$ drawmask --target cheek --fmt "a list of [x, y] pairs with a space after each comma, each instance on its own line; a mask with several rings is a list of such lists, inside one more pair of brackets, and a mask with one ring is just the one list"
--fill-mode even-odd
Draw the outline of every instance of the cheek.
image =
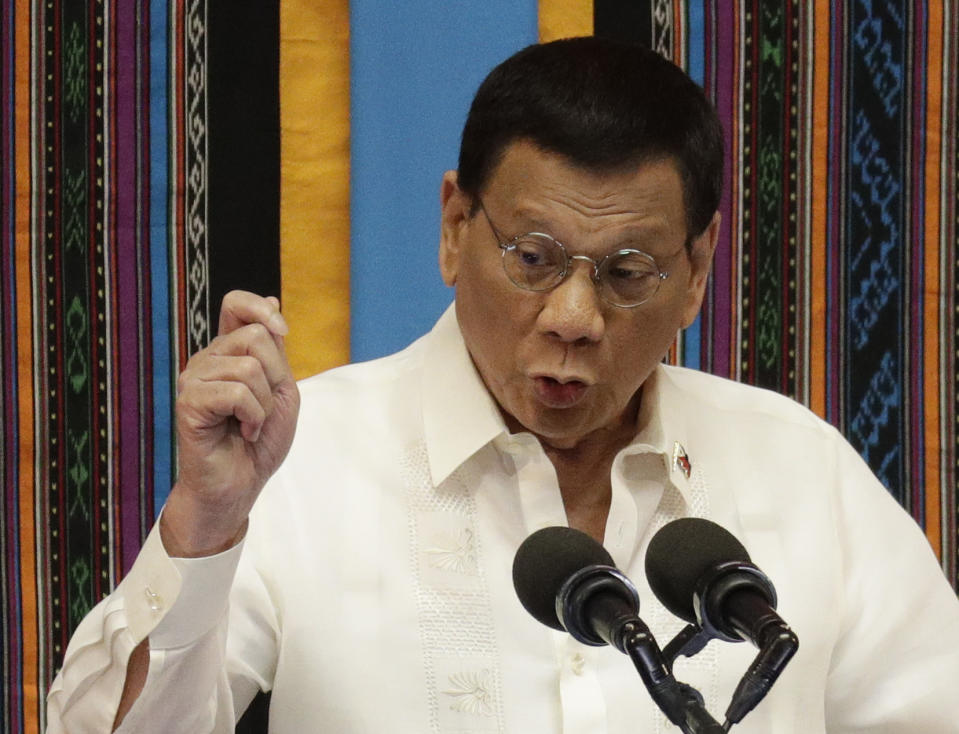
[[650, 311], [650, 321], [653, 327], [667, 339], [672, 341], [683, 327], [688, 313], [691, 296], [690, 287], [684, 278], [676, 278], [676, 282], [669, 285], [673, 286], [658, 294], [663, 297], [654, 304], [655, 308]]
[[515, 354], [519, 323], [513, 290], [503, 274], [491, 267], [499, 263], [464, 261], [458, 277], [455, 294], [457, 317], [474, 360], [481, 369], [506, 363]]
[[623, 383], [629, 383], [632, 379], [642, 383], [658, 362], [662, 361], [675, 340], [681, 325], [681, 313], [675, 308], [659, 308], [646, 310], [641, 314], [636, 314], [636, 319], [622, 335], [611, 344], [611, 352], [614, 356], [614, 369]]
[[466, 260], [461, 268], [456, 287], [456, 306], [461, 319], [469, 322], [471, 331], [479, 335], [488, 335], [508, 325], [508, 320], [504, 318], [503, 295], [500, 285], [489, 263], [480, 263]]

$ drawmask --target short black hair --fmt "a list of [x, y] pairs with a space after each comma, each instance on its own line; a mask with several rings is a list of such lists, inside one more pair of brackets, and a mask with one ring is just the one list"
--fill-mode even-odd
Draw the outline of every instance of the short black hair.
[[564, 156], [575, 165], [598, 171], [617, 171], [655, 159], [672, 159], [677, 164], [683, 184], [688, 233], [691, 237], [704, 231], [720, 203], [723, 167], [723, 132], [717, 114], [701, 88], [675, 65], [645, 46], [599, 37], [577, 37], [528, 46], [495, 67], [479, 87], [463, 130], [458, 167], [459, 188], [477, 200], [509, 145], [525, 139], [544, 149]]

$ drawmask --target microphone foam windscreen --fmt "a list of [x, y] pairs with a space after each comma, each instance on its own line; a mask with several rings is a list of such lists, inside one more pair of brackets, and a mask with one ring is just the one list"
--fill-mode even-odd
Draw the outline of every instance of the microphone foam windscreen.
[[521, 544], [514, 557], [513, 570], [513, 582], [518, 598], [524, 607], [532, 616], [543, 624], [561, 631], [565, 630], [557, 617], [555, 606], [558, 593], [564, 582], [574, 573], [585, 567], [593, 565], [614, 566], [612, 558], [603, 546], [586, 533], [567, 527], [555, 526], [541, 529], [533, 533]]
[[695, 623], [694, 595], [699, 579], [711, 568], [726, 561], [740, 561], [749, 562], [749, 556], [744, 546], [730, 533], [717, 523], [701, 518], [682, 518], [673, 521], [661, 528], [651, 540], [645, 559], [645, 569], [648, 583], [659, 601], [673, 614], [691, 623]]

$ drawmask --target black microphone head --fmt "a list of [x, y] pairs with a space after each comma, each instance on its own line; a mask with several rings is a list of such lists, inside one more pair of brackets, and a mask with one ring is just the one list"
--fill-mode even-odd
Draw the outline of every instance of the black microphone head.
[[514, 587], [521, 604], [533, 617], [543, 624], [561, 631], [565, 630], [557, 616], [556, 599], [563, 584], [574, 573], [585, 567], [593, 565], [614, 566], [613, 561], [607, 550], [589, 535], [573, 528], [554, 526], [535, 531], [521, 544], [515, 555], [512, 572]]
[[694, 598], [698, 583], [705, 573], [718, 564], [732, 561], [749, 562], [750, 558], [744, 546], [730, 533], [720, 525], [702, 518], [682, 518], [673, 521], [661, 528], [651, 540], [645, 559], [646, 576], [651, 589], [659, 600], [672, 614], [691, 623], [697, 623]]

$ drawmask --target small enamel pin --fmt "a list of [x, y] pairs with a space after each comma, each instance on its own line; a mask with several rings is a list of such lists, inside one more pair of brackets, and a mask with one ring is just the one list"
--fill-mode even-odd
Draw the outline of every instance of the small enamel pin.
[[691, 464], [688, 455], [683, 447], [679, 442], [675, 442], [673, 452], [673, 462], [674, 468], [678, 469], [683, 473], [684, 477], [688, 479], [691, 473]]

